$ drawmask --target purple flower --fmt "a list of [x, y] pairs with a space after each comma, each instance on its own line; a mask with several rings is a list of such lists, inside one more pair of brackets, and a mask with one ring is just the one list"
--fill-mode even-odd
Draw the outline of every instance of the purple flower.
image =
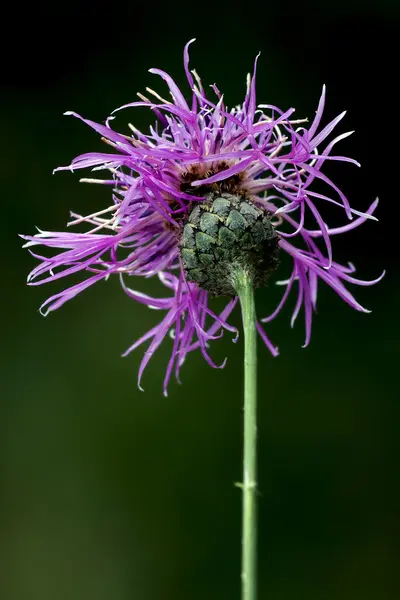
[[[342, 134], [325, 142], [345, 113], [340, 115], [324, 127], [320, 127], [325, 101], [324, 87], [314, 120], [307, 129], [305, 120], [293, 120], [293, 107], [284, 112], [275, 106], [256, 103], [256, 59], [252, 76], [248, 75], [246, 96], [242, 105], [229, 110], [219, 89], [212, 84], [212, 99], [208, 98], [196, 72], [189, 70], [189, 42], [184, 49], [184, 66], [191, 94], [189, 103], [170, 76], [162, 70], [150, 69], [151, 73], [161, 76], [169, 90], [170, 100], [148, 88], [149, 98], [139, 94], [140, 100], [120, 108], [146, 107], [154, 112], [157, 123], [145, 134], [130, 125], [130, 135], [117, 133], [111, 126], [114, 115], [101, 125], [68, 111], [94, 129], [110, 147], [109, 153], [92, 152], [78, 156], [70, 166], [57, 169], [107, 171], [106, 179], [85, 179], [81, 181], [111, 186], [112, 205], [88, 216], [73, 215], [69, 225], [86, 224], [88, 231], [83, 233], [41, 231], [33, 236], [22, 236], [27, 242], [24, 247], [43, 246], [61, 251], [49, 258], [31, 252], [40, 262], [29, 275], [29, 285], [40, 285], [80, 271], [87, 275], [84, 280], [47, 299], [41, 307], [42, 314], [48, 314], [91, 285], [114, 274], [119, 276], [123, 290], [136, 301], [164, 312], [161, 322], [133, 344], [123, 355], [150, 341], [139, 370], [139, 386], [146, 365], [168, 333], [174, 341], [164, 381], [165, 394], [173, 370], [178, 380], [181, 366], [189, 352], [198, 348], [211, 366], [216, 367], [209, 353], [209, 342], [220, 337], [225, 329], [237, 335], [237, 330], [226, 322], [238, 300], [233, 294], [221, 314], [216, 314], [208, 305], [210, 294], [230, 288], [217, 288], [207, 280], [207, 262], [199, 263], [199, 251], [196, 230], [212, 248], [213, 260], [217, 260], [216, 247], [222, 252], [218, 229], [221, 221], [226, 231], [231, 226], [213, 208], [215, 199], [223, 201], [238, 217], [237, 227], [250, 228], [255, 222], [269, 225], [270, 256], [263, 281], [277, 266], [276, 248], [292, 258], [293, 268], [289, 279], [278, 282], [286, 288], [276, 311], [260, 321], [267, 324], [279, 314], [293, 287], [297, 287], [297, 299], [292, 317], [292, 325], [303, 307], [305, 318], [305, 347], [310, 341], [313, 312], [316, 308], [318, 281], [322, 280], [353, 308], [368, 313], [347, 289], [347, 284], [371, 285], [380, 280], [364, 281], [355, 278], [353, 265], [343, 266], [333, 261], [331, 237], [351, 230], [374, 216], [377, 199], [364, 214], [352, 209], [345, 195], [322, 171], [326, 160], [358, 163], [352, 159], [332, 154], [335, 145], [353, 132]], [[154, 298], [129, 288], [126, 279], [131, 276], [158, 277], [167, 291], [166, 297]], [[341, 227], [328, 228], [319, 211], [326, 202], [341, 207], [347, 223]], [[278, 353], [259, 322], [256, 327], [274, 357]], [[322, 182], [327, 190], [324, 195], [313, 190], [315, 180]], [[217, 215], [203, 226], [204, 213]], [[305, 218], [315, 220], [314, 230], [305, 225]], [[259, 241], [265, 251], [266, 240]]]

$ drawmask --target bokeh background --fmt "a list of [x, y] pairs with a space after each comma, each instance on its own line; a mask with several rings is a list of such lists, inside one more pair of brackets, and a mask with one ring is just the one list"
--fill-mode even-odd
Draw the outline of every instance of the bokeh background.
[[[33, 233], [35, 225], [52, 230], [63, 229], [70, 209], [85, 213], [108, 204], [108, 190], [83, 185], [70, 173], [50, 174], [55, 166], [68, 164], [75, 155], [102, 147], [96, 135], [79, 122], [61, 115], [70, 109], [102, 122], [114, 108], [133, 99], [148, 85], [163, 93], [163, 83], [147, 72], [151, 66], [163, 68], [183, 84], [182, 52], [185, 41], [196, 36], [191, 62], [207, 84], [217, 82], [230, 106], [242, 101], [246, 76], [259, 50], [258, 100], [286, 107], [296, 105], [298, 116], [313, 116], [323, 82], [328, 86], [326, 121], [347, 108], [343, 129], [356, 129], [356, 134], [341, 144], [341, 151], [360, 160], [362, 167], [329, 164], [329, 172], [357, 208], [363, 210], [380, 195], [379, 224], [371, 223], [333, 242], [338, 261], [353, 260], [362, 278], [374, 278], [386, 267], [385, 281], [373, 288], [355, 289], [358, 299], [373, 311], [370, 315], [355, 313], [322, 285], [310, 348], [301, 349], [304, 334], [301, 319], [289, 330], [289, 307], [268, 330], [280, 348], [281, 356], [274, 360], [260, 343], [259, 451], [260, 599], [279, 600], [388, 600], [397, 597], [399, 417], [398, 354], [399, 345], [398, 154], [398, 84], [399, 4], [396, 0], [277, 3], [162, 2], [103, 4], [86, 0], [76, 4], [9, 5], [3, 10], [1, 47], [2, 231], [0, 481], [0, 596], [6, 600], [215, 600], [239, 598], [240, 538], [240, 492], [233, 484], [241, 478], [242, 342], [234, 346], [228, 336], [212, 346], [215, 358], [229, 357], [225, 371], [212, 371], [195, 352], [185, 364], [182, 387], [172, 382], [168, 398], [162, 397], [162, 379], [170, 349], [167, 341], [149, 365], [144, 380], [145, 394], [137, 390], [136, 375], [142, 350], [122, 360], [119, 355], [160, 317], [126, 298], [116, 281], [102, 282], [45, 319], [37, 312], [42, 301], [61, 287], [26, 288], [25, 279], [35, 262], [22, 248], [17, 233]], [[280, 295], [273, 284], [256, 296], [259, 313], [267, 314]], [[140, 110], [128, 115], [139, 127], [148, 127], [149, 116]], [[143, 291], [158, 294], [157, 282], [137, 282]]]

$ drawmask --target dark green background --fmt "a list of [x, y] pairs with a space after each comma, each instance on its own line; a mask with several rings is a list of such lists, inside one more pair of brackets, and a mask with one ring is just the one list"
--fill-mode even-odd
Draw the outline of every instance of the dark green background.
[[[27, 288], [24, 280], [35, 262], [21, 246], [17, 233], [33, 233], [35, 225], [51, 230], [63, 229], [70, 209], [85, 213], [107, 205], [108, 190], [78, 184], [78, 177], [67, 173], [51, 176], [53, 167], [66, 164], [77, 154], [102, 148], [96, 134], [61, 113], [71, 109], [99, 121], [148, 85], [164, 93], [163, 84], [146, 71], [152, 66], [165, 69], [183, 84], [182, 52], [185, 41], [196, 36], [191, 62], [207, 84], [217, 82], [230, 106], [242, 101], [246, 76], [259, 49], [258, 101], [297, 107], [297, 115], [313, 116], [322, 83], [328, 86], [327, 120], [348, 107], [344, 128], [356, 130], [356, 135], [342, 144], [342, 152], [360, 160], [364, 168], [329, 164], [329, 173], [346, 192], [355, 208], [364, 209], [380, 194], [379, 224], [368, 223], [361, 229], [333, 242], [338, 260], [354, 260], [362, 278], [374, 278], [386, 267], [388, 276], [377, 287], [354, 289], [358, 299], [373, 311], [371, 315], [357, 314], [322, 286], [311, 346], [301, 350], [304, 335], [301, 320], [290, 330], [290, 307], [268, 329], [282, 354], [274, 360], [260, 343], [259, 475], [260, 599], [279, 600], [387, 600], [397, 597], [395, 579], [398, 544], [398, 360], [398, 150], [397, 99], [399, 19], [398, 2], [367, 3], [351, 1], [322, 4], [253, 3], [107, 4], [9, 6], [3, 19], [1, 116], [3, 209], [1, 385], [0, 472], [0, 596], [6, 600], [208, 600], [239, 599], [240, 539], [240, 492], [233, 484], [241, 478], [241, 430], [242, 340], [234, 346], [228, 336], [213, 345], [214, 357], [229, 357], [225, 371], [211, 370], [197, 353], [190, 356], [183, 370], [183, 386], [172, 383], [168, 399], [160, 391], [171, 342], [166, 342], [151, 363], [144, 377], [145, 394], [138, 392], [136, 380], [142, 349], [122, 360], [119, 355], [161, 316], [130, 301], [116, 281], [102, 282], [45, 319], [37, 311], [42, 301], [62, 285]], [[280, 293], [273, 284], [256, 296], [259, 314], [269, 313]], [[149, 117], [140, 110], [125, 117], [146, 128]], [[157, 283], [137, 281], [136, 288], [158, 294]]]

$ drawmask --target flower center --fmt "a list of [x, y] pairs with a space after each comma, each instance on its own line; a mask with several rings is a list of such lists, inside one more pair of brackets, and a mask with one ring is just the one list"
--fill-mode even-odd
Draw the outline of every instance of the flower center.
[[204, 183], [204, 184], [196, 187], [192, 187], [192, 182], [207, 178], [227, 170], [232, 164], [228, 161], [219, 161], [207, 166], [196, 164], [190, 165], [189, 169], [181, 174], [181, 191], [187, 192], [197, 196], [205, 196], [211, 193], [215, 195], [219, 193], [228, 193], [241, 195], [246, 192], [243, 187], [243, 183], [247, 177], [247, 173], [243, 171], [217, 182], [213, 184]]
[[250, 273], [255, 287], [264, 287], [269, 277], [278, 265], [278, 236], [272, 224], [268, 213], [245, 197], [226, 193], [220, 193], [215, 195], [210, 194], [208, 202], [195, 205], [185, 221], [179, 246], [183, 264], [188, 280], [194, 282], [213, 295], [236, 295], [233, 285], [233, 276], [238, 267], [245, 269]]

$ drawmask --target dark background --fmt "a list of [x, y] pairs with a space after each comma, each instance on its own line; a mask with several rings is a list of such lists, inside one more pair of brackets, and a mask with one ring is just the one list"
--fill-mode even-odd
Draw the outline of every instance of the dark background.
[[[399, 3], [394, 0], [287, 3], [155, 2], [20, 5], [15, 3], [3, 9], [1, 44], [2, 223], [5, 236], [2, 253], [2, 307], [0, 457], [0, 596], [7, 600], [197, 600], [238, 599], [240, 558], [240, 491], [232, 485], [241, 478], [241, 427], [242, 341], [233, 346], [228, 336], [212, 346], [215, 358], [229, 357], [225, 371], [213, 371], [194, 353], [183, 369], [183, 386], [172, 383], [168, 399], [160, 391], [170, 349], [167, 341], [152, 361], [144, 378], [145, 395], [137, 391], [136, 376], [142, 349], [122, 360], [119, 354], [160, 318], [123, 295], [116, 280], [98, 284], [44, 320], [37, 311], [42, 301], [61, 287], [26, 288], [25, 279], [35, 262], [22, 248], [17, 233], [33, 233], [35, 225], [51, 230], [63, 229], [70, 208], [86, 214], [107, 204], [107, 189], [79, 184], [77, 175], [50, 173], [80, 153], [101, 148], [97, 135], [78, 122], [61, 114], [70, 109], [102, 122], [114, 108], [131, 100], [148, 85], [164, 94], [164, 84], [146, 71], [151, 67], [163, 68], [184, 84], [182, 53], [185, 42], [195, 36], [191, 62], [207, 85], [216, 81], [230, 106], [242, 102], [246, 76], [259, 50], [258, 101], [296, 107], [298, 116], [313, 116], [323, 82], [328, 86], [326, 121], [345, 109], [350, 110], [339, 132], [355, 128], [356, 134], [341, 144], [341, 152], [360, 160], [362, 168], [330, 164], [328, 172], [347, 194], [353, 206], [362, 210], [380, 195], [379, 224], [369, 222], [355, 232], [333, 239], [337, 260], [355, 262], [361, 278], [374, 278], [386, 267], [385, 281], [372, 288], [354, 288], [357, 298], [374, 312], [370, 315], [356, 313], [322, 286], [311, 346], [302, 351], [303, 333], [301, 319], [291, 332], [289, 307], [268, 330], [282, 352], [275, 360], [260, 343], [259, 447], [260, 599], [279, 600], [388, 600], [398, 596], [395, 583], [399, 489], [398, 324], [399, 264], [398, 237], [398, 85]], [[256, 296], [260, 315], [269, 313], [280, 293], [273, 285]], [[140, 128], [149, 126], [148, 115], [141, 111], [128, 114]], [[138, 282], [136, 287], [157, 295], [157, 282]]]

